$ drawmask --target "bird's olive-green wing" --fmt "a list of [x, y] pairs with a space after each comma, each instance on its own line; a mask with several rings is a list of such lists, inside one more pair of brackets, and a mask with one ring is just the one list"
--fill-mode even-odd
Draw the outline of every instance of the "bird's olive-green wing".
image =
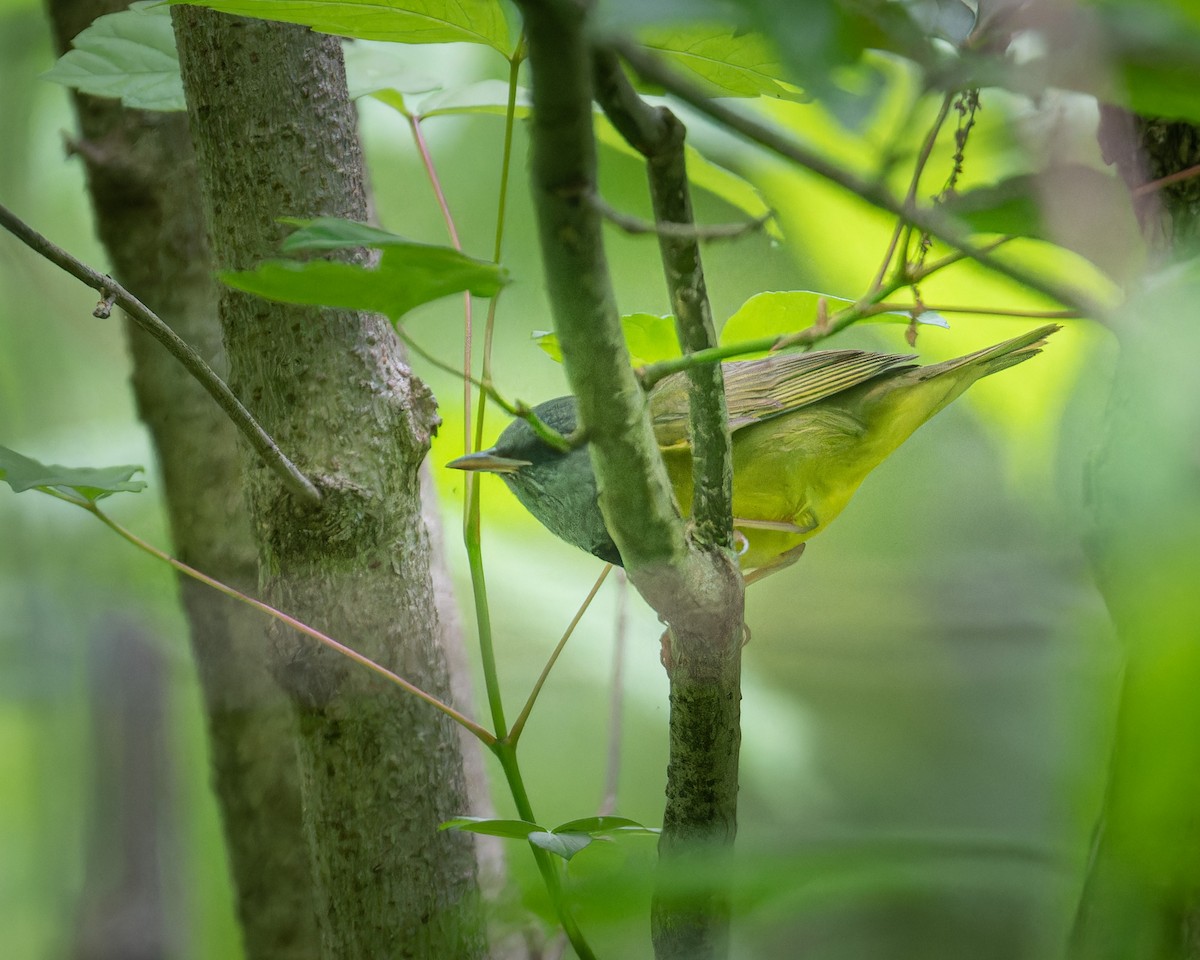
[[[728, 362], [723, 365], [729, 422], [731, 431], [807, 406], [865, 382], [886, 371], [911, 364], [915, 356], [881, 354], [855, 350], [834, 350], [807, 353], [775, 355], [758, 360]], [[685, 373], [680, 373], [664, 379], [652, 390], [649, 400], [654, 429], [660, 446], [664, 448], [688, 444], [688, 385]]]

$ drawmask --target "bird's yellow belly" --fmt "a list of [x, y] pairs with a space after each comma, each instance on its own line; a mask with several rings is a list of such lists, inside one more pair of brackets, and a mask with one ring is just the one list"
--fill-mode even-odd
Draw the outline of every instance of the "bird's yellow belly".
[[[792, 423], [790, 431], [762, 430], [772, 422], [744, 429], [735, 434], [733, 508], [735, 529], [745, 538], [739, 564], [745, 570], [767, 566], [824, 529], [842, 510], [874, 463], [864, 462], [857, 422], [833, 423], [823, 416], [819, 424]], [[692, 494], [690, 449], [665, 451], [664, 458], [683, 514], [690, 513]]]

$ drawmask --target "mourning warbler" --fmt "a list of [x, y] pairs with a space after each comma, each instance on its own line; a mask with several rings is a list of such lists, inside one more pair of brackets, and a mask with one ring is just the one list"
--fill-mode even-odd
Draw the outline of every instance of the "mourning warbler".
[[[733, 511], [743, 570], [765, 572], [793, 561], [806, 540], [820, 532], [840, 513], [865, 477], [927, 420], [958, 397], [977, 380], [1030, 359], [1059, 327], [1049, 324], [981, 351], [927, 367], [912, 363], [914, 357], [852, 350], [829, 350], [723, 363], [733, 458]], [[610, 563], [622, 563], [599, 508], [597, 484], [585, 446], [563, 453], [538, 438], [526, 420], [517, 419], [504, 430], [493, 448], [452, 460], [450, 468], [497, 473], [527, 509], [554, 534]], [[692, 490], [686, 374], [679, 373], [663, 379], [648, 393], [649, 412], [678, 503], [685, 511], [691, 506]], [[575, 399], [566, 395], [533, 407], [539, 419], [565, 436], [577, 428]]]

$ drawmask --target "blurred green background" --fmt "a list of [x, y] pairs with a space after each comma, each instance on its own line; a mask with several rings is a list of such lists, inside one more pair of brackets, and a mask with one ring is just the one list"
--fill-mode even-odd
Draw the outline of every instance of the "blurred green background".
[[[736, 957], [1042, 958], [1060, 956], [1073, 919], [1111, 746], [1120, 657], [1082, 552], [1082, 473], [1101, 419], [1116, 348], [1106, 332], [1071, 321], [1036, 361], [987, 381], [925, 428], [866, 482], [849, 509], [792, 569], [751, 590], [748, 605]], [[0, 491], [0, 957], [64, 957], [105, 876], [105, 837], [117, 828], [105, 791], [152, 836], [169, 936], [180, 958], [233, 958], [239, 949], [207, 768], [198, 699], [173, 577], [66, 504]], [[128, 363], [118, 322], [91, 319], [95, 295], [0, 235], [0, 442], [48, 463], [148, 465], [149, 492], [110, 502], [115, 516], [155, 543], [167, 544], [153, 455], [131, 404]], [[891, 221], [812, 179], [741, 151], [708, 132], [711, 148], [755, 178], [780, 216], [787, 243], [760, 236], [706, 247], [706, 269], [718, 319], [762, 289], [812, 289], [853, 298], [871, 279], [887, 242]], [[0, 127], [0, 198], [36, 227], [90, 263], [102, 266], [78, 162], [65, 156], [62, 134], [74, 126], [65, 90], [37, 78], [54, 60], [40, 7], [25, 0], [0, 1]], [[549, 681], [522, 746], [530, 793], [544, 824], [592, 814], [602, 798], [619, 586], [611, 577]], [[526, 516], [500, 483], [484, 478], [485, 551], [504, 689], [519, 704], [600, 566], [551, 537]], [[524, 135], [519, 129], [504, 260], [516, 281], [501, 297], [493, 370], [502, 393], [533, 402], [565, 392], [562, 370], [529, 339], [549, 326], [524, 180]], [[666, 691], [654, 615], [628, 591], [619, 814], [653, 824], [660, 820], [665, 763]], [[572, 862], [584, 923], [603, 957], [649, 956], [645, 903], [652, 842], [593, 846]], [[466, 249], [483, 257], [491, 252], [502, 127], [499, 118], [439, 118], [425, 128]], [[443, 243], [445, 233], [402, 118], [373, 101], [361, 110], [380, 222], [417, 239]], [[464, 623], [472, 623], [459, 535], [462, 476], [439, 467], [462, 451], [462, 386], [453, 377], [415, 363], [440, 398], [444, 423], [430, 458], [442, 493], [449, 557], [460, 586]], [[907, 93], [902, 82], [867, 130], [847, 133], [812, 106], [779, 107], [779, 119], [848, 164], [867, 167], [903, 119]], [[967, 179], [984, 183], [1037, 153], [1027, 107], [989, 97], [968, 154]], [[611, 233], [610, 255], [622, 311], [667, 311], [652, 240]], [[951, 330], [923, 329], [918, 347], [926, 361], [964, 353], [1024, 330], [1039, 321], [951, 317]], [[984, 272], [965, 269], [924, 289], [927, 302], [1041, 304]], [[461, 354], [461, 301], [454, 298], [416, 311], [405, 326], [422, 346], [453, 363]], [[137, 779], [105, 783], [121, 747], [105, 732], [133, 698], [148, 739]], [[635, 162], [605, 153], [604, 197], [616, 207], [646, 215], [645, 191]], [[428, 70], [498, 76], [499, 64], [474, 51], [421, 50]], [[905, 352], [902, 325], [850, 329], [829, 343]], [[1057, 134], [1096, 163], [1085, 104], [1065, 104]], [[509, 861], [533, 904], [540, 898], [530, 859], [514, 844]], [[1027, 256], [1041, 264], [1053, 256], [1086, 283], [1090, 267], [1030, 243]], [[737, 211], [701, 195], [699, 217], [712, 223], [738, 219]], [[950, 168], [942, 153], [933, 158], [931, 183]]]

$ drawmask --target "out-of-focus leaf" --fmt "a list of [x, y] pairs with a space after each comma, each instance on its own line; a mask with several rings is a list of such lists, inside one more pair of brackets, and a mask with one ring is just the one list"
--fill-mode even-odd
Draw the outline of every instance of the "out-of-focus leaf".
[[32, 489], [53, 490], [68, 496], [77, 496], [92, 502], [119, 492], [139, 492], [145, 488], [146, 482], [132, 479], [133, 474], [144, 471], [140, 465], [127, 465], [102, 468], [79, 468], [56, 465], [46, 465], [0, 445], [0, 481], [5, 482], [17, 493]]
[[[825, 301], [825, 315], [830, 316], [855, 302], [848, 299], [810, 291], [776, 291], [756, 294], [744, 303], [726, 322], [721, 331], [720, 344], [727, 345], [771, 337], [777, 337], [803, 329], [817, 322], [821, 312], [821, 301]], [[910, 323], [913, 319], [909, 312], [896, 311], [872, 315], [856, 322], [862, 323]], [[949, 328], [949, 324], [941, 315], [933, 311], [924, 311], [915, 321], [920, 324]], [[748, 356], [766, 355], [764, 351]]]
[[487, 45], [507, 56], [511, 46], [507, 23], [499, 0], [459, 0], [451, 4], [442, 0], [284, 0], [186, 0], [197, 5], [227, 13], [305, 25], [317, 31], [340, 36], [405, 43], [438, 43], [467, 42]]
[[298, 227], [281, 243], [281, 251], [288, 254], [364, 247], [380, 248], [388, 246], [413, 246], [415, 241], [368, 224], [336, 217], [321, 217], [311, 219], [283, 218], [279, 221]]
[[139, 0], [126, 10], [100, 17], [73, 39], [72, 46], [42, 77], [94, 96], [118, 99], [128, 108], [166, 112], [184, 110], [186, 105], [176, 52], [169, 8], [153, 0]]
[[544, 828], [537, 824], [521, 820], [477, 818], [464, 816], [446, 821], [439, 826], [439, 830], [456, 830], [512, 839], [525, 839], [535, 832], [544, 832]]
[[390, 91], [395, 95], [427, 93], [438, 88], [441, 82], [433, 77], [415, 71], [405, 64], [402, 47], [376, 42], [344, 42], [344, 55], [349, 93], [353, 99]]
[[925, 29], [930, 35], [942, 38], [957, 46], [963, 44], [975, 26], [976, 12], [961, 0], [904, 0], [915, 22]]
[[282, 302], [373, 311], [387, 315], [394, 322], [416, 306], [464, 290], [481, 297], [494, 296], [508, 280], [507, 271], [495, 264], [469, 257], [451, 248], [420, 244], [400, 239], [364, 225], [359, 225], [364, 235], [381, 232], [388, 239], [369, 242], [342, 237], [324, 239], [325, 249], [366, 245], [379, 246], [382, 251], [378, 265], [373, 267], [328, 260], [297, 261], [268, 259], [250, 271], [221, 273], [221, 280], [233, 288]]
[[[637, 313], [623, 316], [621, 321], [632, 363], [636, 367], [680, 356], [680, 352], [673, 317], [669, 315], [657, 315], [646, 313]], [[553, 359], [558, 362], [562, 361], [561, 349], [556, 334], [548, 331], [535, 331], [532, 336], [536, 343]]]
[[777, 55], [763, 36], [753, 33], [736, 33], [726, 24], [701, 24], [689, 23], [668, 27], [649, 28], [639, 32], [638, 39], [647, 47], [681, 70], [698, 78], [715, 95], [747, 97], [764, 96], [789, 99], [808, 99], [788, 83]]
[[[509, 83], [499, 80], [483, 80], [461, 88], [448, 89], [432, 95], [421, 102], [419, 112], [422, 117], [457, 114], [467, 114], [506, 115], [509, 95]], [[530, 110], [530, 94], [525, 88], [518, 88], [516, 97], [515, 116], [526, 117]]]
[[593, 842], [595, 838], [583, 833], [561, 833], [545, 831], [536, 831], [529, 834], [528, 838], [530, 842], [568, 861], [576, 854]]
[[1081, 164], [1051, 168], [1034, 175], [1020, 175], [947, 198], [942, 205], [946, 212], [966, 222], [976, 232], [1025, 236], [1052, 241], [1087, 258], [1119, 281], [1128, 279], [1142, 263], [1143, 242], [1127, 187], [1114, 175]]

